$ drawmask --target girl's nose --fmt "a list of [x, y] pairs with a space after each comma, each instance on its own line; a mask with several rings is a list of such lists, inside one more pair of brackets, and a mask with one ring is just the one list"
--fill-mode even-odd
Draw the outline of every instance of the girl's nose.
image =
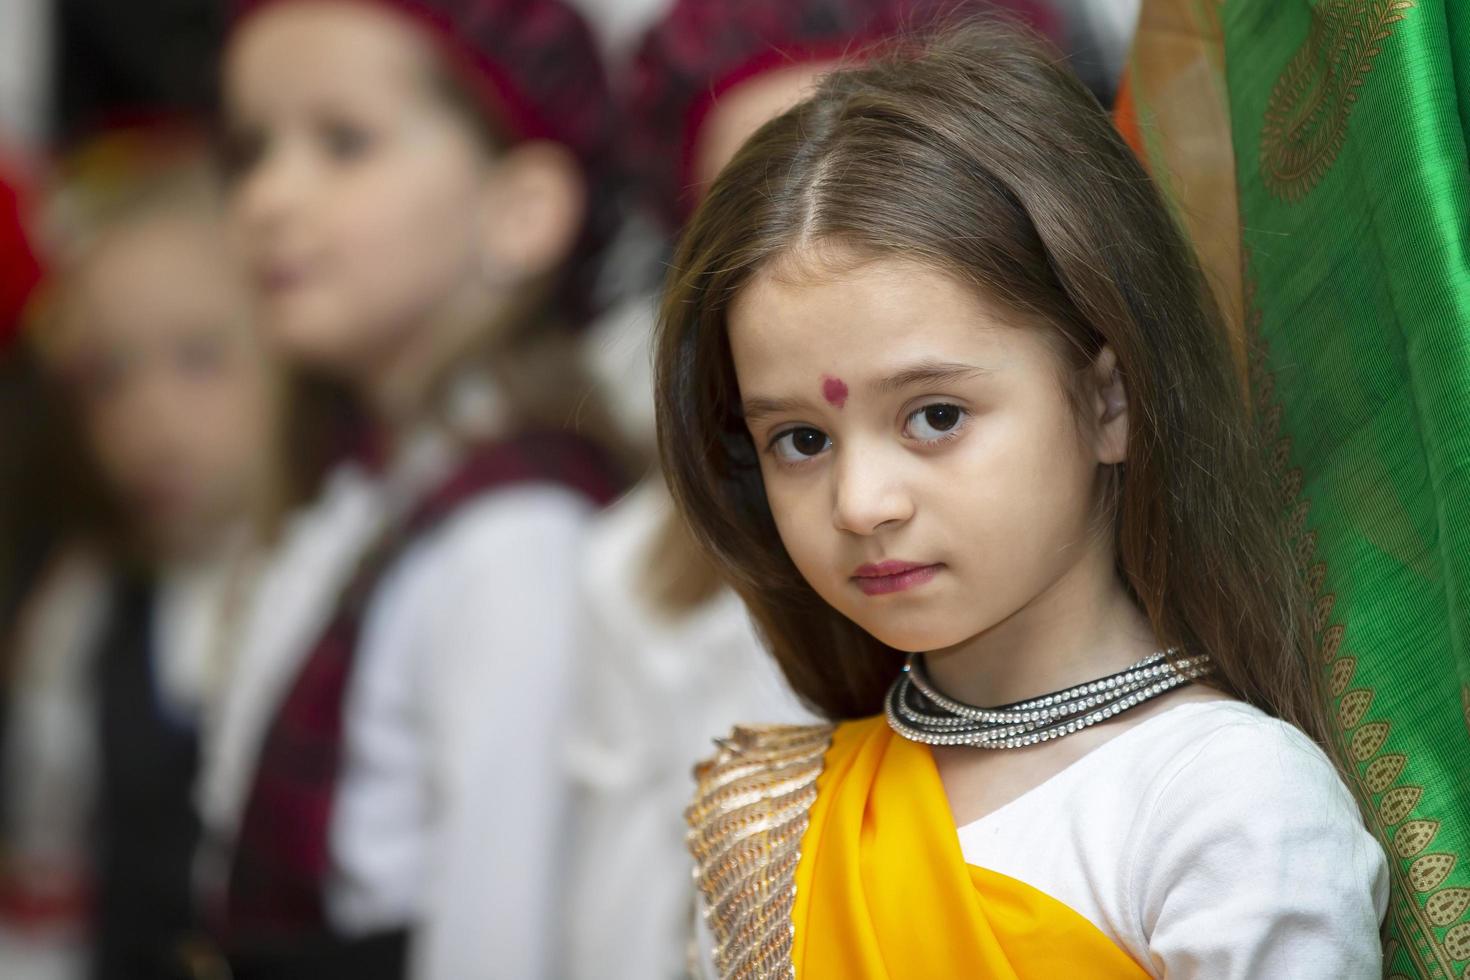
[[834, 525], [838, 530], [861, 535], [870, 535], [883, 528], [904, 523], [912, 517], [914, 512], [913, 498], [906, 484], [901, 463], [876, 450], [850, 446], [836, 450], [839, 458], [835, 462], [833, 517]]
[[241, 180], [236, 192], [236, 209], [247, 235], [257, 239], [276, 231], [290, 221], [304, 197], [309, 178], [308, 168], [300, 156], [284, 148], [274, 148], [264, 154], [250, 171]]

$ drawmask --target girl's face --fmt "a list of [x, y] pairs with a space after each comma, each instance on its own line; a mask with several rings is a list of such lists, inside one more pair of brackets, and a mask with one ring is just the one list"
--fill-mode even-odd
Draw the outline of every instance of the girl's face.
[[729, 336], [748, 430], [759, 454], [766, 495], [784, 546], [801, 574], [824, 600], [881, 641], [903, 651], [937, 650], [963, 643], [1020, 614], [1111, 543], [1095, 529], [1100, 464], [1121, 461], [1127, 445], [1120, 385], [1104, 383], [1088, 400], [1089, 416], [1081, 419], [1064, 389], [1064, 368], [1044, 329], [1021, 324], [952, 279], [911, 261], [889, 258], [831, 266], [810, 252], [784, 257], [762, 271], [738, 296], [729, 313]]
[[274, 420], [274, 382], [247, 316], [247, 291], [217, 223], [171, 214], [137, 221], [108, 233], [79, 268], [71, 284], [60, 350], [78, 400], [86, 437], [109, 485], [142, 537], [163, 554], [181, 555], [205, 546], [249, 515], [270, 465], [270, 443]]
[[354, 380], [372, 377], [403, 357], [416, 332], [444, 319], [482, 315], [484, 270], [478, 236], [490, 161], [471, 126], [434, 87], [430, 43], [398, 15], [370, 4], [340, 0], [300, 0], [267, 7], [244, 23], [226, 53], [225, 92], [235, 171], [234, 211], [250, 265], [265, 298], [267, 322], [289, 352]]

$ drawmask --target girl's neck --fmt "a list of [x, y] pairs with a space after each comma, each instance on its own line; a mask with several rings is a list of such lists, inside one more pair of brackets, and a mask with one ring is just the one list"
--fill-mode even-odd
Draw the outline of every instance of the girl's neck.
[[1035, 697], [1123, 670], [1158, 648], [1149, 624], [1116, 575], [1111, 546], [1090, 549], [1058, 579], [1010, 617], [962, 643], [926, 654], [926, 667], [937, 686], [949, 696], [975, 705], [996, 706]]
[[360, 371], [355, 385], [383, 434], [386, 452], [391, 460], [442, 407], [435, 401], [448, 381], [456, 363], [463, 360], [488, 333], [493, 332], [507, 305], [504, 298], [493, 296], [483, 287], [469, 286], [461, 295], [447, 299], [441, 307], [404, 332], [402, 342], [380, 353]]
[[212, 566], [232, 562], [249, 549], [255, 540], [256, 524], [242, 512], [239, 516], [221, 518], [186, 536], [178, 536], [171, 540], [156, 540], [145, 546], [151, 565], [161, 570], [186, 570]]

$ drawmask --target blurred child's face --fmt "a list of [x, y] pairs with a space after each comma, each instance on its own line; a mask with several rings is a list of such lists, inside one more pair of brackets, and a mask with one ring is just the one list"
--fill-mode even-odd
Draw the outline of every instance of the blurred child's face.
[[289, 352], [353, 379], [376, 375], [404, 351], [417, 327], [483, 303], [476, 217], [486, 205], [482, 196], [489, 160], [471, 127], [434, 88], [429, 43], [398, 15], [366, 3], [305, 0], [272, 6], [248, 19], [230, 45], [225, 72], [226, 101], [237, 171], [234, 208], [252, 269], [265, 297], [267, 321]]
[[1126, 416], [1098, 402], [1098, 420], [1080, 417], [1064, 386], [1065, 369], [1044, 328], [1023, 325], [951, 278], [909, 261], [889, 258], [831, 265], [809, 250], [794, 260], [789, 255], [763, 271], [738, 296], [729, 313], [729, 336], [749, 431], [759, 455], [766, 495], [782, 540], [797, 569], [823, 599], [881, 641], [904, 651], [939, 650], [962, 643], [1021, 613], [1079, 569], [1090, 551], [1110, 543], [1095, 530], [1100, 464], [1120, 461], [1126, 449]]
[[88, 441], [111, 488], [137, 531], [164, 553], [181, 554], [206, 545], [249, 514], [269, 464], [269, 441], [273, 425], [272, 380], [247, 316], [247, 292], [219, 225], [191, 217], [159, 214], [110, 231], [85, 260], [72, 281], [63, 344]]

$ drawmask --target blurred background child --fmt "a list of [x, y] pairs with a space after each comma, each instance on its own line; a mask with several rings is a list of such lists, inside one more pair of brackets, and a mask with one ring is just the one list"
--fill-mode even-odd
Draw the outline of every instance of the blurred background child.
[[593, 511], [618, 485], [599, 427], [605, 420], [576, 369], [572, 333], [587, 314], [597, 252], [608, 226], [602, 167], [613, 128], [608, 91], [593, 38], [577, 14], [556, 0], [443, 0], [435, 3], [284, 0], [248, 6], [230, 35], [224, 62], [225, 123], [234, 213], [274, 341], [294, 359], [338, 378], [352, 389], [370, 420], [358, 454], [334, 473], [321, 497], [293, 521], [240, 637], [239, 668], [210, 761], [204, 802], [210, 840], [203, 871], [235, 977], [547, 977], [565, 840], [565, 783], [556, 754], [567, 718], [575, 558]]
[[74, 488], [66, 498], [19, 510], [50, 532], [10, 633], [4, 823], [7, 895], [84, 929], [90, 949], [90, 975], [98, 977], [174, 977], [194, 927], [190, 879], [198, 823], [193, 801], [200, 734], [224, 673], [222, 638], [269, 510], [282, 490], [275, 442], [281, 385], [250, 321], [247, 286], [228, 244], [204, 145], [197, 139], [148, 132], [100, 138], [71, 158], [49, 208], [51, 274], [29, 338], [56, 401], [28, 420], [47, 442], [30, 457], [45, 485]]

